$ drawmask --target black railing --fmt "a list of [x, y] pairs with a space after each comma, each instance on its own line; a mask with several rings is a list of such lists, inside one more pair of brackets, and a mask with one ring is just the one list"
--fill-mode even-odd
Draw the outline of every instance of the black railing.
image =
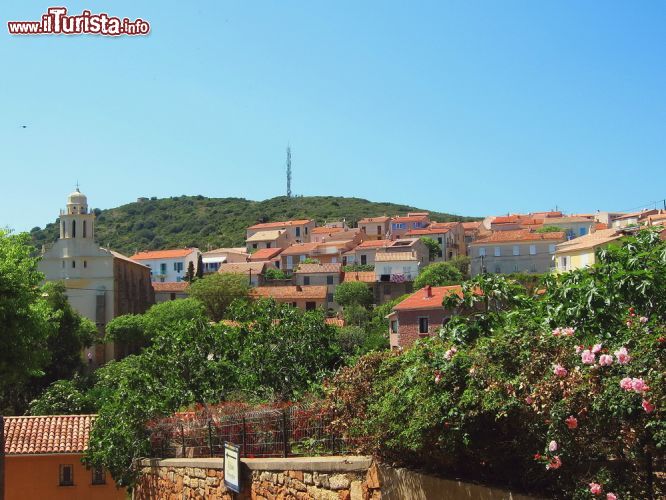
[[332, 435], [328, 430], [329, 420], [320, 407], [287, 406], [283, 408], [242, 411], [230, 414], [220, 414], [214, 411], [183, 413], [152, 423], [149, 427], [152, 457], [165, 458], [175, 458], [220, 457], [224, 455], [224, 441], [230, 442], [239, 446], [243, 457], [283, 457], [305, 455], [323, 455], [342, 454], [348, 451], [347, 443], [338, 436]]

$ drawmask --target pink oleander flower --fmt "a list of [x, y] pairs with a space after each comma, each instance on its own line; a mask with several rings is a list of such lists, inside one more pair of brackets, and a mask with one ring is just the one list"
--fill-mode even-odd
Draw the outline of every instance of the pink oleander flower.
[[591, 352], [595, 354], [599, 353], [602, 349], [602, 344], [596, 344], [592, 347]]
[[567, 426], [570, 430], [577, 428], [578, 424], [577, 418], [572, 415], [570, 415], [566, 420], [565, 418], [565, 422]]
[[593, 483], [589, 483], [589, 490], [591, 494], [596, 496], [601, 494], [602, 492], [602, 486], [601, 484], [592, 482]]
[[633, 386], [631, 377], [624, 377], [620, 382], [620, 387], [623, 389], [627, 391], [632, 390]]
[[573, 336], [575, 332], [576, 329], [573, 327], [567, 327], [562, 330], [562, 335], [567, 336]]
[[445, 359], [450, 360], [454, 356], [457, 351], [457, 348], [454, 346], [447, 350], [444, 355]]
[[556, 376], [561, 378], [566, 376], [568, 373], [567, 369], [562, 366], [563, 365], [557, 364], [553, 366], [553, 372]]
[[643, 316], [642, 315], [639, 319], [640, 323], [644, 324], [648, 322], [650, 320], [647, 317]]
[[562, 329], [559, 327], [556, 328], [552, 330], [552, 335], [555, 336], [560, 336], [562, 333]]
[[632, 321], [631, 320], [627, 320], [626, 323], [626, 325], [629, 329], [632, 325]]
[[606, 500], [617, 500], [617, 496], [614, 493], [610, 492], [606, 494]]
[[591, 365], [595, 363], [595, 358], [596, 358], [595, 354], [591, 351], [587, 349], [582, 352], [581, 356], [581, 360], [583, 364], [586, 364]]
[[576, 354], [581, 354], [579, 353], [583, 350], [583, 346], [579, 345], [576, 345], [574, 349], [575, 349]]
[[440, 382], [442, 377], [441, 372], [437, 371], [435, 375], [434, 381], [437, 385]]
[[607, 354], [604, 354], [600, 356], [599, 360], [599, 364], [602, 366], [608, 366], [612, 365], [613, 361], [613, 357], [612, 356]]
[[642, 406], [645, 412], [649, 414], [650, 413], [651, 413], [655, 410], [655, 406], [645, 399], [643, 399], [642, 404]]
[[562, 462], [559, 456], [553, 456], [550, 461], [546, 466], [547, 471], [548, 470], [553, 470], [561, 468]]
[[632, 381], [632, 389], [636, 392], [644, 392], [649, 390], [649, 386], [644, 382], [642, 378], [633, 378]]
[[548, 448], [550, 452], [554, 452], [557, 451], [558, 447], [558, 445], [556, 441], [552, 439], [548, 446]]
[[621, 347], [614, 353], [617, 359], [618, 363], [623, 364], [621, 365], [627, 364], [631, 360], [631, 356], [628, 353], [628, 352], [625, 346]]
[[531, 396], [527, 396], [525, 399], [525, 403], [529, 405], [531, 405], [533, 402], [533, 398], [532, 400]]

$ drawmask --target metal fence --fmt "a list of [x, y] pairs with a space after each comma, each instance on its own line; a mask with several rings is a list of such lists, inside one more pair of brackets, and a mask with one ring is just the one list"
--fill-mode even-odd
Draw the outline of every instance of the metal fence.
[[320, 407], [287, 406], [289, 407], [236, 412], [231, 414], [221, 414], [214, 411], [183, 413], [157, 421], [149, 426], [151, 449], [151, 456], [157, 458], [173, 458], [220, 457], [224, 455], [224, 441], [239, 445], [242, 457], [281, 457], [305, 455], [320, 455], [341, 454], [348, 451], [347, 443], [338, 436], [332, 435], [328, 430], [329, 419]]

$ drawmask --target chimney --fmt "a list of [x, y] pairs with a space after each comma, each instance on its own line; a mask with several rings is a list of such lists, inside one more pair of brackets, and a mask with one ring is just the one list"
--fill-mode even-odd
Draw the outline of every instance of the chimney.
[[430, 285], [426, 285], [426, 286], [424, 289], [424, 294], [425, 298], [430, 298], [433, 296], [432, 293], [432, 288]]

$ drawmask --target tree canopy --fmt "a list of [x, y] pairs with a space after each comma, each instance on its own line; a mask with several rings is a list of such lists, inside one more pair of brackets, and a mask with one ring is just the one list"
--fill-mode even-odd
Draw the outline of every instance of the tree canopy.
[[235, 300], [248, 297], [250, 287], [248, 277], [242, 274], [222, 273], [216, 273], [195, 281], [189, 288], [189, 293], [191, 297], [200, 301], [204, 306], [209, 317], [214, 321], [218, 321], [222, 319], [228, 306]]
[[431, 264], [422, 269], [414, 281], [414, 288], [419, 289], [427, 285], [434, 286], [446, 286], [461, 283], [465, 278], [458, 268], [447, 262], [440, 262]]
[[334, 301], [343, 307], [354, 306], [368, 307], [372, 303], [374, 299], [371, 288], [365, 283], [360, 281], [348, 281], [342, 283], [335, 288], [334, 297]]

